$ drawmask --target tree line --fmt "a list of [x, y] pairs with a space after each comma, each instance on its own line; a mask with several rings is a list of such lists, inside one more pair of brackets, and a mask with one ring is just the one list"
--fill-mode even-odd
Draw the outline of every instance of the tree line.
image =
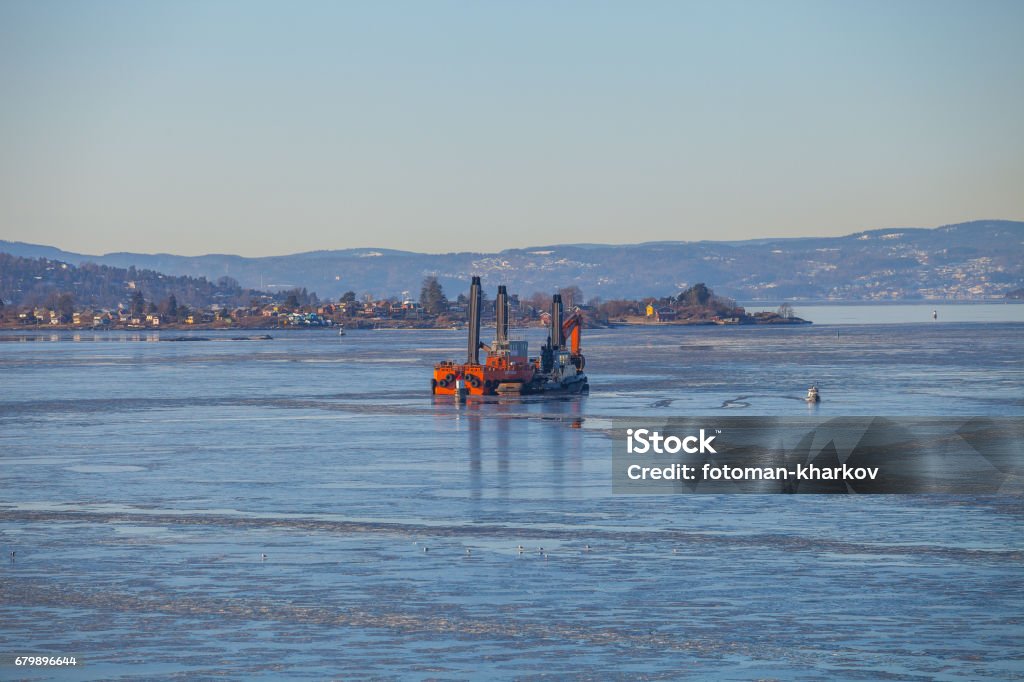
[[242, 287], [234, 278], [223, 276], [212, 282], [203, 277], [173, 276], [146, 269], [123, 268], [87, 263], [78, 266], [46, 258], [32, 259], [0, 253], [0, 299], [8, 307], [40, 307], [59, 311], [89, 308], [114, 308], [132, 303], [139, 297], [155, 306], [174, 300], [175, 304], [196, 308], [206, 308], [216, 304], [226, 307], [248, 305], [254, 300], [263, 301], [282, 300], [291, 294], [307, 303], [316, 298], [314, 294], [309, 294], [304, 289], [272, 294]]
[[[637, 299], [620, 299], [605, 301], [596, 297], [585, 301], [583, 291], [575, 285], [558, 289], [566, 310], [580, 308], [585, 316], [592, 320], [604, 323], [628, 317], [646, 316], [648, 304], [658, 309], [670, 309], [684, 317], [725, 317], [742, 316], [745, 312], [733, 299], [718, 295], [703, 283], [696, 283], [675, 295]], [[425, 313], [432, 315], [442, 315], [449, 311], [450, 303], [436, 277], [430, 276], [423, 280], [419, 301]], [[552, 293], [535, 292], [519, 302], [537, 314], [550, 310]], [[785, 303], [779, 314], [784, 317], [792, 317], [792, 308]], [[467, 302], [467, 295], [461, 292], [454, 303], [463, 307]], [[484, 308], [487, 309], [489, 302], [484, 291]]]

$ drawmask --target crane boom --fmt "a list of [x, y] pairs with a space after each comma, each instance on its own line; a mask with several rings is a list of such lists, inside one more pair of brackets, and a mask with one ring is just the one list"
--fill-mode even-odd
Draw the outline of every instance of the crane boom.
[[572, 314], [563, 322], [562, 329], [563, 335], [569, 342], [569, 350], [572, 355], [579, 355], [581, 348], [581, 338], [582, 318], [578, 311]]

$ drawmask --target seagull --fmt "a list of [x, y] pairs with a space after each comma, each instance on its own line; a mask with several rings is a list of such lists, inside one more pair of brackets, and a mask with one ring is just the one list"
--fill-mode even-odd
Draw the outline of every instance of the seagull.
[[266, 553], [262, 553], [261, 556], [261, 560], [265, 560], [267, 559], [267, 555]]

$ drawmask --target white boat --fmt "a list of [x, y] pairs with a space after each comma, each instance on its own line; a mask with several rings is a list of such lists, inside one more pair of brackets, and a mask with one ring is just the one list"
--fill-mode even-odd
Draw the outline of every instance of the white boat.
[[820, 397], [818, 388], [815, 384], [809, 387], [805, 400], [805, 401], [809, 403], [815, 403], [820, 402]]

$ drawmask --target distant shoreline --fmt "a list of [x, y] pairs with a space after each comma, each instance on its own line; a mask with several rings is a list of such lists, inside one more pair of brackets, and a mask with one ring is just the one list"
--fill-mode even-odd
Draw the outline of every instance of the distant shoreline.
[[[0, 330], [34, 332], [56, 331], [137, 333], [168, 332], [232, 332], [241, 334], [248, 332], [313, 331], [381, 331], [386, 330], [409, 331], [465, 331], [465, 326], [453, 327], [449, 325], [420, 325], [399, 320], [394, 321], [382, 320], [373, 324], [322, 326], [289, 325], [281, 326], [258, 326], [195, 324], [171, 324], [155, 326], [89, 326], [69, 324], [43, 324], [29, 325], [14, 323], [0, 324]], [[711, 326], [796, 326], [812, 325], [812, 321], [799, 318], [785, 319], [774, 319], [770, 321], [751, 321], [739, 323], [718, 323], [711, 320], [694, 320], [652, 321], [640, 319], [614, 320], [607, 323], [588, 325], [588, 329], [602, 329], [620, 327], [648, 327], [653, 328]], [[521, 328], [547, 328], [542, 324], [521, 325]], [[483, 324], [484, 329], [494, 325]]]
[[[860, 301], [854, 300], [835, 301], [823, 300], [804, 301], [796, 300], [790, 300], [784, 301], [795, 307], [854, 306], [876, 306], [880, 307], [895, 306], [943, 306], [954, 305], [958, 306], [1020, 304], [1024, 304], [1024, 299], [963, 300], [959, 299], [951, 300], [936, 299], [932, 300], [919, 300], [890, 300], [880, 301], [864, 300]], [[778, 306], [778, 301], [737, 301], [737, 305], [747, 308], [773, 308]]]
[[[348, 331], [362, 330], [449, 331], [465, 332], [464, 326], [426, 324], [421, 321], [380, 319], [376, 320], [352, 320], [336, 326], [313, 326], [295, 325], [199, 323], [190, 325], [183, 323], [162, 324], [158, 326], [102, 326], [65, 324], [22, 324], [15, 320], [0, 322], [0, 331], [32, 333], [61, 332], [94, 332], [140, 333], [169, 332], [176, 333], [203, 332], [234, 333], [239, 335], [260, 334], [297, 330], [318, 330], [335, 333], [342, 328]], [[876, 302], [859, 302], [853, 301], [835, 302], [797, 303], [797, 309], [819, 309], [826, 318], [809, 321], [817, 325], [829, 325], [846, 323], [832, 320], [823, 312], [828, 308], [889, 310], [902, 307], [926, 310], [938, 307], [940, 321], [952, 321], [942, 314], [942, 308], [989, 310], [1007, 309], [1006, 304], [1022, 304], [1024, 301], [1007, 300], [1003, 301], [934, 301], [909, 303], [896, 301]], [[641, 317], [631, 317], [587, 326], [591, 329], [626, 327], [668, 328], [720, 326], [709, 320], [677, 320], [658, 322]], [[726, 325], [731, 326], [809, 326], [803, 323], [777, 321], [773, 323]], [[759, 306], [747, 304], [743, 307], [772, 309], [771, 305]], [[542, 324], [519, 325], [525, 328], [542, 328]], [[878, 323], [891, 323], [894, 321], [878, 319]], [[921, 322], [924, 318], [905, 321]], [[871, 323], [867, 319], [857, 324]], [[814, 313], [810, 313], [810, 317], [819, 317]], [[932, 321], [929, 313], [927, 321]]]

